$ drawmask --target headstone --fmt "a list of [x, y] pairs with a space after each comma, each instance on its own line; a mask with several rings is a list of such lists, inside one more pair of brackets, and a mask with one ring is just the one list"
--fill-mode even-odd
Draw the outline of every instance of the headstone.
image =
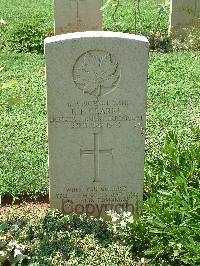
[[54, 5], [55, 27], [55, 35], [66, 33], [74, 32], [89, 31], [101, 30], [101, 8], [102, 0], [54, 0]]
[[144, 158], [144, 143], [146, 108], [147, 79], [148, 42], [145, 37], [128, 34], [109, 32], [82, 32], [50, 37], [45, 40], [47, 93], [48, 123], [49, 161], [50, 191], [50, 197], [51, 207], [58, 209], [65, 213], [75, 212], [79, 214], [84, 212], [97, 217], [103, 217], [109, 209], [116, 211], [123, 209], [134, 211], [138, 202], [142, 200], [143, 190]]
[[187, 29], [191, 30], [192, 29], [200, 29], [200, 0], [171, 0], [170, 7], [170, 18], [169, 33], [173, 36], [177, 36], [187, 34]]

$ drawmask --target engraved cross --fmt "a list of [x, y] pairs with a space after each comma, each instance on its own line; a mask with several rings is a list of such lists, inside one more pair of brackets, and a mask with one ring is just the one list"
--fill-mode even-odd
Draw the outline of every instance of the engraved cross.
[[79, 3], [80, 5], [79, 1], [81, 0], [75, 0], [76, 2], [77, 7], [76, 8], [77, 12], [76, 10], [77, 14], [76, 15], [77, 25], [78, 27], [81, 23], [81, 21], [79, 11]]
[[80, 155], [92, 155], [95, 157], [93, 158], [94, 164], [94, 177], [93, 182], [97, 182], [99, 178], [99, 155], [102, 154], [111, 154], [113, 157], [113, 149], [100, 149], [99, 144], [99, 137], [98, 133], [94, 133], [94, 138], [93, 149], [80, 149]]

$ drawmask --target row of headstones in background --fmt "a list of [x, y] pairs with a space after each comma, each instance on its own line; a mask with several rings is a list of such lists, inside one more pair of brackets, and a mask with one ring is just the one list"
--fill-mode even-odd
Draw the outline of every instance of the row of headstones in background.
[[[54, 0], [55, 27], [55, 35], [65, 33], [90, 30], [93, 31], [97, 30], [101, 30], [102, 26], [102, 11], [101, 13], [102, 0]], [[171, 0], [170, 7], [170, 15], [169, 32], [172, 36], [179, 35], [184, 33], [185, 28], [191, 28], [191, 27], [199, 29], [200, 25], [200, 0]]]
[[66, 33], [74, 32], [89, 31], [96, 31], [101, 30], [102, 20], [102, 14], [101, 10], [102, 4], [102, 0], [54, 0], [54, 15], [55, 19], [54, 26], [55, 35]]
[[195, 29], [200, 31], [200, 0], [171, 0], [170, 7], [170, 19], [169, 32], [171, 35], [173, 37], [181, 35], [188, 34], [187, 29], [192, 30], [190, 29]]
[[[101, 13], [102, 0], [54, 0], [55, 27], [55, 35], [64, 33], [86, 31], [90, 30], [92, 31], [101, 30], [102, 26], [102, 11]], [[185, 28], [195, 28], [199, 29], [200, 25], [200, 0], [171, 0], [170, 7], [170, 14], [169, 33], [173, 36], [184, 34]]]
[[149, 45], [146, 38], [129, 34], [96, 31], [92, 32], [72, 33], [51, 37], [45, 40], [48, 121], [49, 163], [50, 189], [50, 197], [51, 207], [58, 209], [65, 213], [75, 212], [79, 214], [84, 213], [98, 217], [104, 217], [107, 211], [111, 209], [117, 211], [123, 210], [135, 211], [138, 203], [142, 201], [144, 168], [144, 142], [146, 107], [147, 81], [147, 65]]

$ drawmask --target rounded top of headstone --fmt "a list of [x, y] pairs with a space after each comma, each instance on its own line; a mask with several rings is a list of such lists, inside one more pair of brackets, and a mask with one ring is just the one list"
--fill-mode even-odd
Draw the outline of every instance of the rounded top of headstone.
[[134, 40], [140, 42], [148, 44], [149, 43], [147, 38], [144, 36], [126, 33], [119, 32], [103, 31], [87, 31], [85, 32], [77, 32], [65, 34], [58, 35], [50, 37], [47, 37], [44, 42], [47, 44], [63, 41], [72, 39], [89, 38], [118, 38]]

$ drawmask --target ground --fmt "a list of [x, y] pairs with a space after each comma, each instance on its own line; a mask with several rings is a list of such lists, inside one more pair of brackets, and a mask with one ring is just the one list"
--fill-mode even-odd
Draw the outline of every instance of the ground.
[[11, 212], [22, 212], [20, 211], [28, 212], [30, 215], [33, 212], [39, 215], [40, 214], [41, 214], [47, 210], [50, 209], [50, 204], [48, 203], [43, 203], [39, 202], [31, 203], [24, 202], [24, 203], [13, 205], [6, 205], [1, 207], [0, 210], [0, 219], [4, 219], [6, 217], [6, 213]]

